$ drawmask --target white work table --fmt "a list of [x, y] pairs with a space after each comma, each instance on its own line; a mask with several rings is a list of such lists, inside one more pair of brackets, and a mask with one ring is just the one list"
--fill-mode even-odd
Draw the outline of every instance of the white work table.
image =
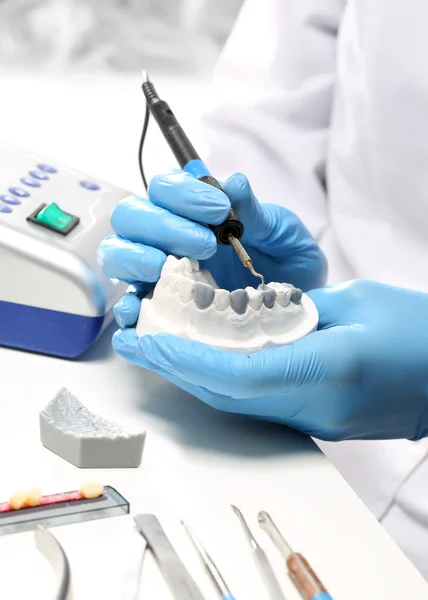
[[[127, 363], [111, 350], [112, 325], [88, 353], [74, 362], [0, 348], [0, 451], [3, 458], [0, 485], [0, 501], [5, 501], [17, 489], [39, 486], [45, 494], [77, 489], [84, 481], [96, 480], [116, 488], [131, 504], [131, 513], [155, 512], [195, 580], [210, 600], [217, 597], [179, 523], [180, 517], [188, 520], [216, 560], [237, 600], [269, 600], [253, 564], [240, 526], [230, 507], [231, 502], [239, 507], [272, 560], [288, 600], [298, 600], [298, 593], [285, 575], [282, 562], [267, 536], [257, 526], [257, 511], [267, 509], [294, 547], [306, 555], [335, 600], [416, 600], [428, 597], [428, 586], [333, 467], [310, 439], [283, 427], [259, 423], [215, 411], [152, 374]], [[138, 78], [91, 81], [32, 80], [4, 75], [0, 77], [0, 91], [3, 97], [0, 124], [3, 139], [133, 190], [141, 191], [135, 156], [143, 110]], [[89, 409], [105, 417], [148, 431], [142, 466], [137, 469], [87, 471], [76, 468], [42, 447], [39, 438], [38, 413], [63, 385], [76, 395]], [[130, 600], [144, 543], [129, 515], [110, 519], [58, 527], [53, 530], [67, 552], [72, 570], [76, 599]], [[55, 580], [49, 566], [36, 551], [32, 532], [0, 537], [1, 598], [52, 598]], [[144, 567], [140, 598], [167, 599], [171, 597], [151, 557]], [[168, 98], [175, 107], [187, 96], [185, 88], [168, 87]], [[161, 169], [166, 166], [158, 153], [148, 157], [150, 167]]]

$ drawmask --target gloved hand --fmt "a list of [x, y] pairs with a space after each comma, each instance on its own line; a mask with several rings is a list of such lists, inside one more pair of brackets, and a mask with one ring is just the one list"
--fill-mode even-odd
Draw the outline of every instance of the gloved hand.
[[[286, 424], [322, 440], [407, 438], [415, 440], [428, 435], [428, 294], [388, 286], [358, 279], [338, 287], [315, 290], [309, 293], [319, 310], [320, 322], [318, 331], [289, 346], [260, 352], [248, 356], [215, 349], [201, 343], [182, 339], [165, 334], [146, 335], [138, 339], [134, 328], [124, 329], [115, 334], [113, 344], [117, 352], [135, 364], [159, 373], [166, 379], [217, 409]], [[127, 317], [129, 324], [137, 319], [137, 312], [128, 306]]]
[[[231, 290], [248, 286], [256, 287], [260, 282], [243, 266], [230, 246], [219, 246], [211, 229], [197, 223], [217, 225], [227, 219], [230, 209], [230, 200], [245, 228], [242, 242], [253, 260], [254, 267], [265, 276], [266, 282], [275, 281], [291, 283], [305, 291], [325, 284], [327, 269], [326, 259], [313, 238], [295, 215], [286, 209], [275, 205], [259, 204], [253, 194], [247, 179], [241, 174], [233, 175], [224, 185], [227, 196], [217, 189], [199, 181], [186, 173], [179, 171], [165, 176], [155, 176], [149, 186], [149, 200], [138, 198], [125, 199], [116, 206], [111, 217], [111, 222], [116, 234], [103, 241], [99, 249], [99, 261], [105, 275], [137, 285], [139, 295], [144, 294], [158, 279], [167, 254], [192, 258], [199, 260], [202, 268], [207, 268], [221, 288]], [[131, 303], [139, 300], [131, 299]]]

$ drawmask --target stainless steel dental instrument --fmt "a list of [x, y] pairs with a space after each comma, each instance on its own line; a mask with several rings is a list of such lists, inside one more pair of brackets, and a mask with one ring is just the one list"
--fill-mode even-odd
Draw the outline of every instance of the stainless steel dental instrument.
[[194, 546], [199, 554], [204, 565], [220, 595], [223, 600], [235, 600], [223, 578], [215, 564], [191, 528], [183, 519], [181, 522]]
[[68, 559], [64, 550], [59, 542], [51, 532], [43, 526], [39, 524], [34, 531], [35, 539], [37, 548], [49, 562], [57, 575], [59, 581], [55, 596], [55, 600], [71, 600], [71, 572]]
[[148, 546], [157, 562], [172, 594], [176, 600], [204, 600], [204, 597], [175, 551], [156, 516], [152, 514], [140, 514], [133, 516], [139, 531], [146, 541]]
[[247, 523], [240, 510], [235, 505], [231, 505], [242, 526], [244, 532], [251, 548], [253, 559], [260, 573], [266, 588], [272, 600], [285, 600], [285, 597], [269, 561], [263, 549], [259, 545], [255, 539]]
[[259, 525], [269, 536], [285, 560], [289, 574], [299, 592], [304, 600], [333, 600], [325, 588], [303, 555], [294, 552], [290, 546], [286, 541], [268, 513], [264, 511], [260, 511], [258, 517]]
[[[149, 115], [152, 114], [158, 124], [163, 135], [181, 168], [203, 182], [224, 192], [220, 184], [210, 173], [198, 154], [173, 113], [168, 104], [159, 97], [146, 72], [142, 71], [143, 80], [142, 89], [146, 99], [146, 116], [140, 143], [139, 154], [140, 169], [144, 183], [147, 189], [141, 157], [145, 137], [147, 130]], [[244, 227], [232, 207], [226, 220], [218, 225], [208, 225], [216, 237], [218, 243], [222, 245], [232, 245], [242, 264], [255, 276], [261, 279], [263, 288], [265, 286], [264, 279], [262, 275], [255, 271], [250, 257], [240, 242], [244, 232]]]

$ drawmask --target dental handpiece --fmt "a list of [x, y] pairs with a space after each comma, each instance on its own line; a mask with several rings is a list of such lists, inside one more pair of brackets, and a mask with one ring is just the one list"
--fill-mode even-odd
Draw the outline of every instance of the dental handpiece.
[[[163, 135], [181, 168], [199, 180], [218, 189], [224, 193], [224, 191], [219, 183], [210, 173], [177, 120], [168, 104], [159, 97], [146, 72], [143, 70], [143, 81], [142, 88], [150, 112], [158, 124]], [[255, 276], [260, 278], [264, 287], [264, 277], [255, 271], [252, 260], [240, 242], [244, 232], [244, 227], [232, 207], [229, 214], [224, 222], [218, 225], [209, 225], [220, 245], [231, 245], [242, 263]]]
[[311, 567], [304, 556], [299, 553], [294, 552], [290, 546], [286, 541], [268, 513], [264, 511], [260, 511], [258, 517], [259, 525], [268, 535], [285, 560], [286, 566], [290, 576], [301, 596], [303, 600], [333, 600], [332, 598]]

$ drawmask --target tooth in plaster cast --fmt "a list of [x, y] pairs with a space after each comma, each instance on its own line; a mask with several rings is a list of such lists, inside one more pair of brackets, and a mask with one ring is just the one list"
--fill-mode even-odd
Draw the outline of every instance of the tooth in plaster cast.
[[273, 307], [275, 302], [276, 294], [275, 290], [267, 288], [262, 292], [264, 305], [268, 308], [272, 308]]
[[248, 299], [248, 294], [246, 290], [242, 289], [237, 289], [239, 290], [232, 291], [230, 295], [230, 303], [233, 310], [238, 314], [244, 314], [247, 308], [249, 297]]
[[180, 278], [176, 276], [170, 276], [169, 281], [169, 288], [172, 294], [178, 293], [180, 281]]
[[263, 303], [263, 295], [262, 291], [259, 290], [255, 290], [254, 288], [247, 287], [246, 290], [248, 294], [249, 298], [249, 306], [256, 311], [258, 311], [262, 305]]
[[186, 303], [190, 302], [193, 299], [194, 295], [195, 282], [192, 279], [185, 278], [180, 279], [177, 287], [178, 289], [178, 294], [181, 302]]
[[291, 296], [291, 302], [293, 302], [295, 304], [299, 304], [301, 301], [303, 293], [301, 289], [296, 288], [292, 291]]
[[194, 261], [188, 258], [183, 258], [182, 261], [184, 265], [184, 269], [185, 273], [192, 273], [194, 269]]
[[194, 298], [196, 306], [200, 309], [206, 309], [213, 303], [214, 297], [214, 288], [210, 285], [206, 283], [200, 282], [196, 282], [194, 290]]
[[[140, 314], [137, 324], [137, 335], [141, 336], [151, 333], [162, 332], [197, 341], [234, 352], [249, 353], [292, 343], [316, 330], [318, 323], [318, 313], [313, 300], [289, 283], [269, 282], [266, 287], [238, 289], [231, 291], [220, 289], [209, 271], [200, 267], [196, 261], [168, 256], [152, 298], [148, 296], [142, 300]], [[168, 285], [164, 285], [163, 280], [168, 277]]]
[[168, 274], [164, 274], [166, 275], [161, 279], [159, 281], [161, 287], [165, 287], [169, 285], [170, 281], [170, 277]]
[[291, 300], [291, 290], [289, 289], [285, 289], [281, 291], [277, 291], [276, 297], [276, 301], [280, 306], [284, 307], [288, 306]]
[[215, 292], [215, 296], [214, 300], [217, 310], [221, 312], [226, 310], [226, 309], [230, 307], [230, 292], [226, 290], [220, 289], [216, 289]]

